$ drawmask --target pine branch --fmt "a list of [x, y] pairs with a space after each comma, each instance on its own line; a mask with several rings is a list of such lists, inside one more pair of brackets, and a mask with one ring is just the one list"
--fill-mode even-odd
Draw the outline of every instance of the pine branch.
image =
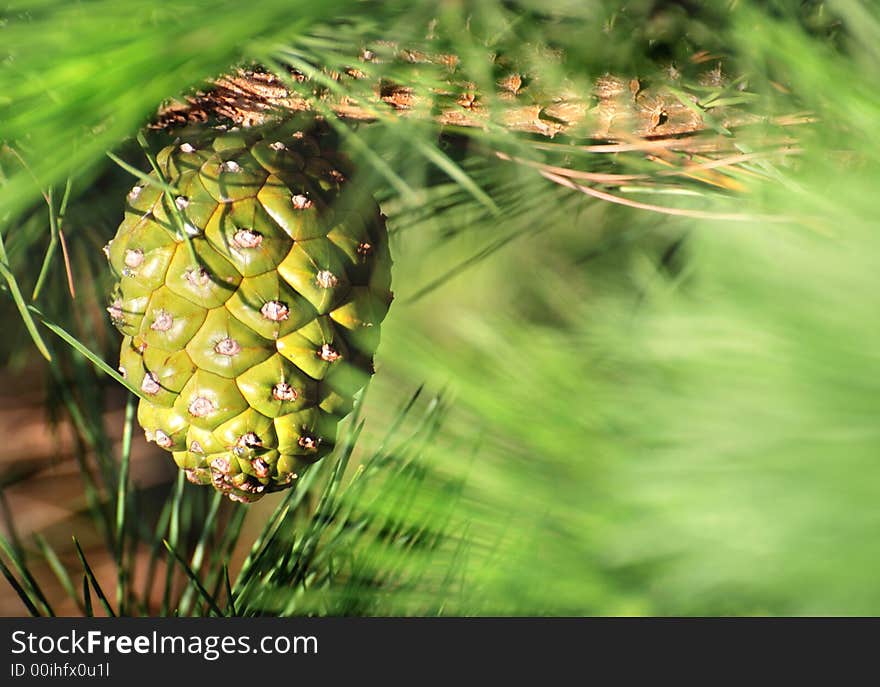
[[[501, 126], [509, 130], [552, 137], [561, 134], [573, 137], [598, 140], [661, 139], [712, 130], [724, 133], [735, 127], [772, 121], [741, 106], [753, 99], [744, 89], [744, 79], [730, 80], [717, 63], [699, 75], [693, 89], [683, 82], [681, 73], [671, 65], [649, 79], [606, 74], [596, 80], [587, 92], [574, 86], [545, 87], [539, 78], [513, 70], [497, 81], [495, 92], [486, 95], [458, 74], [459, 59], [453, 55], [434, 55], [406, 50], [395, 50], [393, 58], [397, 71], [408, 65], [413, 69], [412, 83], [371, 76], [369, 66], [382, 63], [373, 51], [363, 50], [358, 67], [350, 67], [341, 72], [316, 70], [317, 79], [291, 67], [284, 75], [261, 68], [240, 68], [213, 81], [210, 87], [162, 106], [151, 128], [172, 129], [188, 124], [218, 120], [237, 126], [255, 126], [283, 117], [285, 113], [329, 109], [342, 119], [370, 121], [390, 113], [408, 117], [430, 117], [441, 126], [468, 127]], [[434, 67], [436, 86], [426, 89], [414, 85], [424, 80], [423, 67]], [[773, 122], [779, 124], [802, 123], [808, 114]], [[711, 59], [703, 54], [696, 54], [693, 61]]]

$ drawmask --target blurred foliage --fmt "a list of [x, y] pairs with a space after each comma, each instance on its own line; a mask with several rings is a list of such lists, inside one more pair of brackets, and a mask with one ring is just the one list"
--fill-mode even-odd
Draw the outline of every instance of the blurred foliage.
[[[612, 1], [379, 3], [68, 3], [7, 1], [0, 15], [4, 59], [0, 71], [0, 224], [11, 273], [26, 301], [72, 334], [79, 351], [38, 329], [53, 359], [43, 363], [59, 413], [72, 417], [81, 438], [88, 513], [120, 565], [116, 591], [104, 589], [108, 610], [130, 613], [326, 614], [877, 614], [880, 598], [873, 577], [880, 477], [876, 464], [880, 334], [874, 295], [880, 273], [873, 191], [880, 177], [880, 59], [880, 19], [873, 4], [854, 0], [787, 2]], [[761, 158], [743, 167], [746, 192], [673, 196], [677, 207], [746, 212], [777, 221], [724, 222], [671, 217], [592, 201], [493, 154], [500, 149], [531, 157], [530, 138], [495, 131], [443, 134], [424, 122], [390, 118], [351, 129], [350, 147], [390, 218], [398, 298], [384, 327], [376, 377], [344, 431], [338, 452], [308, 473], [304, 488], [265, 499], [271, 509], [232, 507], [179, 480], [160, 500], [126, 481], [131, 442], [109, 445], [104, 416], [110, 379], [95, 372], [83, 348], [113, 362], [117, 342], [101, 312], [105, 283], [100, 246], [113, 234], [130, 177], [103, 155], [110, 149], [137, 166], [142, 154], [130, 140], [160, 102], [244, 59], [336, 68], [363, 46], [383, 37], [418, 47], [430, 30], [484, 88], [496, 80], [488, 50], [547, 71], [547, 78], [587, 83], [604, 72], [641, 73], [705, 50], [723, 57], [725, 70], [743, 74], [768, 114], [809, 111], [816, 119], [793, 130], [787, 164]], [[45, 559], [83, 611], [101, 609], [100, 584], [83, 565], [55, 566], [46, 542], [4, 540], [4, 569], [32, 613], [48, 613], [32, 564]], [[34, 345], [13, 298], [3, 298], [3, 356], [10, 366], [34, 360]], [[158, 597], [127, 578], [137, 550], [147, 548], [151, 579], [166, 576]], [[78, 297], [70, 301], [58, 234], [65, 238]], [[763, 130], [735, 142], [743, 154], [760, 145]], [[29, 299], [46, 259], [48, 274], [38, 299]], [[564, 60], [543, 64], [544, 47], [563, 51]], [[611, 164], [607, 156], [586, 156], [597, 170]], [[3, 477], [4, 490], [15, 489], [15, 475]]]

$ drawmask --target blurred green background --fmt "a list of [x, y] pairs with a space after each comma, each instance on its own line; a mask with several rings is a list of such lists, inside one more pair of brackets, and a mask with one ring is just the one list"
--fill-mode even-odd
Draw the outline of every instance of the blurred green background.
[[[880, 18], [873, 2], [525, 2], [142, 3], [30, 1], [0, 6], [0, 226], [4, 243], [2, 316], [4, 369], [0, 425], [9, 446], [0, 460], [6, 569], [21, 593], [3, 595], [2, 613], [42, 612], [100, 612], [100, 588], [114, 612], [274, 614], [771, 615], [880, 614], [878, 507], [880, 492], [880, 248], [875, 197], [880, 175]], [[709, 50], [732, 75], [741, 74], [760, 124], [731, 135], [740, 154], [784, 146], [791, 155], [760, 158], [736, 168], [743, 192], [688, 186], [689, 194], [631, 195], [638, 200], [710, 213], [737, 211], [745, 220], [690, 219], [598, 202], [495, 155], [499, 150], [594, 171], [621, 171], [644, 163], [578, 151], [574, 140], [546, 157], [534, 139], [497, 130], [442, 133], [429, 123], [388, 118], [354, 129], [364, 182], [376, 188], [392, 232], [395, 302], [383, 327], [376, 374], [337, 453], [313, 471], [313, 489], [294, 496], [272, 495], [254, 507], [231, 506], [176, 478], [167, 454], [149, 449], [124, 413], [125, 392], [82, 355], [85, 348], [114, 367], [118, 340], [102, 310], [109, 281], [99, 248], [114, 234], [131, 176], [104, 155], [109, 150], [142, 169], [144, 157], [132, 139], [160, 102], [245, 59], [333, 67], [380, 38], [418, 46], [431, 26], [477, 84], [492, 89], [487, 51], [535, 61], [535, 45], [563, 51], [563, 62], [531, 64], [548, 83], [587, 84], [606, 72], [640, 75]], [[14, 297], [17, 286], [29, 311], [53, 361], [40, 358]], [[57, 223], [68, 177], [71, 185], [61, 227], [77, 291], [69, 297]], [[809, 121], [781, 132], [762, 123], [794, 113], [809, 113]], [[42, 317], [72, 333], [73, 347], [38, 323]], [[164, 551], [163, 538], [189, 563], [189, 574]], [[30, 298], [50, 246], [45, 281], [36, 299]], [[70, 543], [71, 534], [83, 544], [90, 572]], [[188, 584], [190, 573], [203, 582], [206, 594]]]

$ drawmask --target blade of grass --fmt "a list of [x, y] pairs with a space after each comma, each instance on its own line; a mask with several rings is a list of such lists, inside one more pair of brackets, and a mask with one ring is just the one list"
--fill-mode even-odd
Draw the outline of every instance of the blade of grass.
[[[219, 509], [223, 496], [221, 492], [215, 492], [212, 498], [211, 505], [192, 557], [190, 561], [190, 566], [193, 571], [198, 572], [203, 561], [204, 554], [208, 539], [213, 533], [215, 526]], [[188, 587], [185, 591], [180, 603], [180, 615], [187, 615], [190, 609], [192, 601], [192, 588]]]
[[228, 571], [228, 567], [225, 563], [223, 566], [223, 574], [227, 600], [227, 616], [237, 616], [235, 601], [230, 582]]
[[14, 519], [7, 499], [5, 490], [0, 487], [0, 513], [2, 513], [3, 523], [8, 533], [13, 547], [18, 550], [21, 550], [22, 546]]
[[129, 164], [111, 152], [107, 152], [106, 155], [121, 168], [139, 179], [149, 185], [154, 186], [166, 192], [177, 193], [178, 189], [170, 185], [163, 179], [157, 179]]
[[61, 248], [68, 288], [71, 298], [76, 299], [76, 292], [69, 251], [68, 248], [63, 229], [59, 226], [58, 231], [58, 237]]
[[37, 330], [36, 324], [28, 309], [15, 277], [8, 267], [8, 261], [2, 235], [0, 233], [0, 273], [4, 278], [7, 284], [9, 293], [13, 300], [19, 312], [25, 327], [39, 352], [47, 361], [52, 362], [52, 357], [45, 343]]
[[50, 242], [36, 283], [32, 295], [32, 300], [36, 300], [47, 276], [49, 267], [56, 248], [59, 242], [61, 246], [69, 290], [72, 298], [76, 297], [70, 261], [67, 246], [62, 228], [63, 218], [69, 198], [71, 187], [71, 177], [68, 175], [61, 205], [56, 213], [54, 205], [54, 187], [50, 186], [44, 196], [48, 208], [50, 227]]
[[219, 596], [220, 588], [223, 583], [223, 573], [222, 566], [226, 564], [237, 545], [246, 516], [247, 510], [243, 508], [236, 508], [223, 529], [220, 542], [215, 546], [210, 559], [210, 572], [207, 579], [211, 581], [207, 586], [212, 589], [215, 597]]
[[[302, 573], [307, 570], [321, 538], [324, 532], [332, 522], [332, 512], [335, 506], [335, 498], [354, 447], [354, 442], [349, 442], [343, 449], [334, 467], [329, 480], [322, 493], [314, 514], [304, 535], [293, 548], [292, 557], [294, 564], [290, 576], [294, 581], [304, 577]], [[296, 598], [293, 594], [281, 615], [289, 615], [295, 610]], [[362, 421], [352, 435], [355, 440], [363, 427]]]
[[288, 513], [295, 511], [299, 506], [320, 473], [317, 469], [309, 469], [302, 478], [301, 482], [289, 492], [277, 507], [254, 543], [248, 556], [242, 566], [233, 589], [236, 594], [236, 598], [241, 598], [244, 594], [251, 581], [251, 576], [257, 568], [256, 564], [264, 555], [277, 534]]
[[134, 396], [129, 395], [127, 399], [123, 432], [121, 457], [120, 462], [120, 472], [118, 480], [116, 518], [116, 549], [117, 579], [117, 591], [116, 600], [120, 615], [125, 615], [127, 571], [124, 562], [126, 532], [127, 496], [129, 489], [128, 482], [130, 463], [132, 439], [136, 405]]
[[163, 540], [163, 543], [168, 552], [181, 567], [189, 579], [191, 583], [196, 589], [201, 597], [218, 616], [223, 617], [224, 614], [217, 604], [215, 599], [210, 595], [201, 583], [196, 575], [183, 559], [177, 553], [167, 540]]
[[255, 563], [262, 555], [277, 532], [288, 512], [297, 492], [303, 489], [302, 483], [285, 495], [276, 508], [253, 544], [250, 551], [239, 572], [234, 588], [236, 595], [240, 596], [250, 579]]
[[17, 594], [24, 605], [32, 617], [41, 617], [40, 613], [25, 591], [16, 579], [4, 562], [0, 558], [0, 570], [6, 578], [10, 585]]
[[[163, 543], [167, 548], [169, 541], [172, 546], [176, 548], [179, 542], [180, 526], [180, 513], [183, 500], [184, 476], [183, 471], [179, 471], [177, 477], [173, 494], [170, 516], [167, 542], [163, 538]], [[173, 565], [167, 565], [166, 571], [162, 605], [160, 615], [165, 616], [169, 613], [174, 577]]]
[[145, 399], [143, 392], [131, 385], [114, 369], [99, 356], [84, 345], [75, 337], [60, 326], [50, 320], [38, 309], [28, 304], [27, 309], [34, 313], [42, 324], [91, 362], [96, 367], [126, 388], [139, 398]]
[[74, 535], [73, 540], [80, 561], [83, 566], [87, 578], [102, 604], [109, 617], [116, 617], [116, 613], [113, 610], [97, 579], [92, 570], [76, 537]]
[[142, 602], [145, 607], [149, 607], [151, 593], [155, 580], [160, 551], [162, 547], [162, 535], [167, 532], [168, 524], [170, 520], [173, 497], [173, 493], [166, 499], [158, 519], [155, 532], [151, 532], [146, 535], [149, 539], [151, 543], [150, 556], [144, 583]]
[[83, 604], [72, 581], [66, 569], [61, 562], [53, 548], [49, 544], [42, 536], [38, 534], [34, 537], [41, 553], [58, 580], [61, 586], [68, 595], [77, 605], [83, 611], [85, 611]]
[[400, 427], [415, 405], [424, 390], [424, 384], [420, 384], [417, 388], [411, 395], [392, 421], [389, 426], [383, 438], [375, 452], [377, 455], [382, 453], [390, 441], [396, 434]]
[[418, 136], [412, 136], [411, 140], [422, 155], [460, 185], [473, 196], [475, 200], [485, 207], [494, 215], [499, 215], [501, 210], [487, 193], [481, 188], [476, 183], [465, 171], [435, 145], [431, 145]]
[[0, 535], [0, 549], [7, 557], [11, 562], [23, 581], [27, 590], [44, 610], [45, 614], [51, 617], [55, 616], [54, 612], [39, 584], [28, 568], [26, 562], [4, 536]]
[[193, 247], [191, 238], [187, 229], [187, 222], [180, 209], [177, 204], [175, 196], [177, 192], [168, 182], [164, 174], [160, 168], [154, 156], [150, 150], [143, 132], [139, 132], [137, 136], [137, 140], [143, 151], [150, 165], [162, 183], [164, 196], [169, 205], [172, 215], [176, 221], [178, 230], [185, 241], [190, 258], [194, 265], [200, 265], [201, 263]]
[[46, 199], [49, 206], [50, 234], [50, 240], [32, 295], [32, 300], [36, 300], [43, 285], [44, 281], [48, 274], [48, 270], [58, 242], [57, 227], [56, 218], [53, 209], [53, 201], [54, 187], [50, 187]]
[[84, 574], [82, 580], [83, 602], [84, 613], [86, 617], [94, 617], [94, 614], [89, 586], [88, 575]]

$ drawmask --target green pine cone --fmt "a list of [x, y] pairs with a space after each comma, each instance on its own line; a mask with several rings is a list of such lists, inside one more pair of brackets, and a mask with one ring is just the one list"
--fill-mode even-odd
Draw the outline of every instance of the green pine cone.
[[380, 326], [391, 302], [390, 279], [391, 260], [384, 220], [375, 202], [343, 192], [349, 172], [347, 161], [333, 151], [333, 137], [318, 123], [311, 119], [294, 128], [223, 133], [212, 139], [188, 138], [162, 150], [156, 158], [163, 177], [176, 192], [168, 195], [156, 185], [138, 184], [129, 194], [124, 219], [106, 252], [117, 279], [108, 311], [115, 326], [124, 334], [119, 371], [146, 396], [139, 402], [138, 419], [148, 439], [169, 451], [191, 481], [213, 486], [235, 500], [248, 502], [294, 484], [303, 467], [333, 450], [338, 421], [351, 411], [354, 397], [370, 377]]

